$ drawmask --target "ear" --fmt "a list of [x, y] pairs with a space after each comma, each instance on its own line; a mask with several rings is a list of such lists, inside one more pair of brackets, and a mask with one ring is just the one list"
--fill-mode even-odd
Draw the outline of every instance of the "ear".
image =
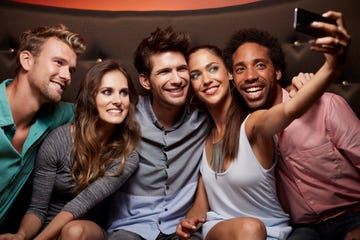
[[34, 57], [33, 56], [28, 50], [23, 50], [25, 51], [21, 51], [19, 55], [19, 60], [22, 67], [25, 71], [28, 71], [31, 67], [32, 66]]
[[276, 80], [279, 81], [282, 77], [282, 73], [280, 69], [276, 69], [275, 71], [276, 75]]
[[146, 75], [142, 74], [139, 74], [139, 80], [140, 84], [143, 88], [147, 90], [151, 90], [151, 84], [149, 79]]

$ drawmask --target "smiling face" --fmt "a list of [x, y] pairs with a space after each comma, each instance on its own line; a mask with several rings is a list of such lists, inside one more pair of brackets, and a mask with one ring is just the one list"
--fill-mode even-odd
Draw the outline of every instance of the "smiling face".
[[59, 102], [65, 89], [71, 84], [71, 73], [75, 70], [77, 57], [73, 49], [71, 48], [65, 43], [55, 38], [50, 38], [45, 41], [38, 56], [33, 56], [29, 51], [23, 51], [21, 55], [25, 60], [24, 68], [27, 72], [29, 83], [33, 90], [38, 93], [40, 101], [45, 102]]
[[95, 99], [96, 106], [99, 114], [99, 118], [106, 124], [114, 125], [121, 124], [127, 116], [129, 110], [130, 102], [128, 83], [127, 79], [121, 72], [117, 70], [112, 71], [108, 72], [103, 76], [97, 93]]
[[233, 77], [237, 88], [239, 92], [245, 100], [247, 105], [253, 110], [270, 107], [275, 103], [277, 95], [277, 91], [282, 90], [278, 82], [281, 78], [281, 71], [275, 68], [269, 56], [267, 48], [255, 43], [245, 43], [236, 50], [233, 55]]
[[230, 99], [231, 93], [230, 95], [229, 81], [230, 75], [227, 70], [222, 59], [214, 53], [207, 49], [203, 48], [196, 51], [190, 54], [189, 59], [189, 67], [191, 83], [194, 92], [200, 101], [204, 102], [208, 107], [215, 106], [225, 103], [226, 100]]
[[166, 52], [162, 53], [153, 54], [150, 59], [153, 67], [149, 79], [144, 77], [140, 84], [152, 92], [152, 98], [153, 108], [158, 109], [162, 109], [166, 108], [173, 109], [179, 109], [183, 107], [185, 103], [189, 86], [189, 76], [188, 67], [184, 56], [179, 52]]

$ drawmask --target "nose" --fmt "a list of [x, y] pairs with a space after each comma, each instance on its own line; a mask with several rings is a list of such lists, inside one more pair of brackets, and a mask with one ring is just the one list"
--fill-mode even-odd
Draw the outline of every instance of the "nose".
[[69, 67], [65, 66], [61, 68], [60, 71], [60, 75], [61, 79], [63, 79], [65, 83], [65, 84], [69, 85], [71, 82], [71, 73]]
[[170, 82], [173, 84], [181, 84], [182, 80], [182, 78], [181, 73], [177, 71], [173, 71], [173, 74], [172, 72]]
[[258, 73], [255, 68], [251, 67], [250, 67], [246, 69], [245, 74], [245, 80], [250, 81], [256, 80], [258, 77]]
[[122, 103], [122, 97], [120, 93], [118, 94], [114, 94], [112, 98], [112, 103], [116, 105], [118, 105]]
[[203, 82], [205, 85], [211, 83], [213, 81], [211, 73], [206, 73], [208, 74], [204, 74], [203, 77]]

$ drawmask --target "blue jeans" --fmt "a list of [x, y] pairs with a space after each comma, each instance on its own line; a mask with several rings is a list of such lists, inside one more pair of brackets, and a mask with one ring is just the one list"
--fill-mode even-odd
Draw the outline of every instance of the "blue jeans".
[[347, 213], [320, 223], [314, 224], [294, 225], [293, 230], [291, 234], [288, 238], [288, 240], [332, 240], [342, 240], [346, 235], [349, 232], [360, 226], [360, 212], [355, 212], [353, 213]]

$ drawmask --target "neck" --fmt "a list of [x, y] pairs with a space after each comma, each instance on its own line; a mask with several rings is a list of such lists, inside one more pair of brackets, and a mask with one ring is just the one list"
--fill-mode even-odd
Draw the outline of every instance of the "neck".
[[172, 127], [177, 121], [181, 115], [183, 110], [184, 106], [169, 106], [171, 107], [165, 106], [161, 106], [158, 104], [154, 104], [153, 102], [152, 107], [153, 111], [157, 119], [161, 124], [163, 127], [168, 128]]
[[213, 133], [215, 137], [213, 140], [216, 142], [222, 139], [224, 135], [226, 126], [226, 122], [227, 114], [231, 104], [232, 100], [232, 97], [229, 93], [229, 95], [225, 100], [220, 103], [211, 106], [207, 106], [208, 111], [212, 117], [213, 121], [215, 125], [214, 130], [215, 128], [215, 134], [213, 131]]
[[33, 96], [29, 90], [29, 86], [25, 86], [25, 83], [21, 84], [21, 82], [27, 82], [20, 80], [16, 76], [11, 84], [7, 86], [6, 91], [7, 98], [9, 103], [10, 110], [11, 110], [15, 125], [18, 127], [27, 127], [31, 125], [35, 118], [37, 113], [40, 109], [42, 105], [38, 99]]

